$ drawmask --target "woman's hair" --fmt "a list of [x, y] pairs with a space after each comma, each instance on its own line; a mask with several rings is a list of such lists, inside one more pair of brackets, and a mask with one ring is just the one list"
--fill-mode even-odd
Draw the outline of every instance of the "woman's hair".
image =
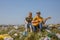
[[29, 12], [29, 15], [32, 15], [32, 12]]

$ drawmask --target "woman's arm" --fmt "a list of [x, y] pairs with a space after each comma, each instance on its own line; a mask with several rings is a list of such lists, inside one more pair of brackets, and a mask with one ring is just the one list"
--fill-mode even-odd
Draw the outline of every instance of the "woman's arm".
[[28, 24], [28, 23], [25, 19], [25, 23]]

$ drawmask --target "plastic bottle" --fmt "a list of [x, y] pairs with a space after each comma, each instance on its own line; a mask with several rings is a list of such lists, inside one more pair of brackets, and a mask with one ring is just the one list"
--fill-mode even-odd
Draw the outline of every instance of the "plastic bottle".
[[47, 36], [47, 37], [44, 38], [44, 40], [51, 40], [51, 38]]

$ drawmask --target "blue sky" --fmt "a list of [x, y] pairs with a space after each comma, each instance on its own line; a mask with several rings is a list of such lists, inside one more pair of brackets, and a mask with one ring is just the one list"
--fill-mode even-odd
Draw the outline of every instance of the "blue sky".
[[28, 14], [30, 11], [33, 13], [33, 18], [35, 16], [37, 11], [40, 11], [41, 12], [41, 16], [44, 18], [49, 17], [47, 16], [51, 16], [53, 18], [47, 21], [48, 24], [53, 23], [60, 23], [60, 0], [0, 0], [0, 24], [23, 24], [24, 23], [24, 19]]

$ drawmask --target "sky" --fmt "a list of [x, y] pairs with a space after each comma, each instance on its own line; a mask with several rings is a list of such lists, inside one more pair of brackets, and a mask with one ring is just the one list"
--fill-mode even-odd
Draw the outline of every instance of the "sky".
[[47, 18], [49, 16], [53, 17], [45, 23], [49, 24], [53, 23], [51, 24], [60, 23], [60, 0], [0, 0], [0, 24], [24, 24], [24, 20], [26, 16], [27, 16], [29, 12], [32, 12], [33, 14], [33, 18], [35, 16], [37, 11], [40, 11], [41, 12], [41, 16], [44, 18]]

